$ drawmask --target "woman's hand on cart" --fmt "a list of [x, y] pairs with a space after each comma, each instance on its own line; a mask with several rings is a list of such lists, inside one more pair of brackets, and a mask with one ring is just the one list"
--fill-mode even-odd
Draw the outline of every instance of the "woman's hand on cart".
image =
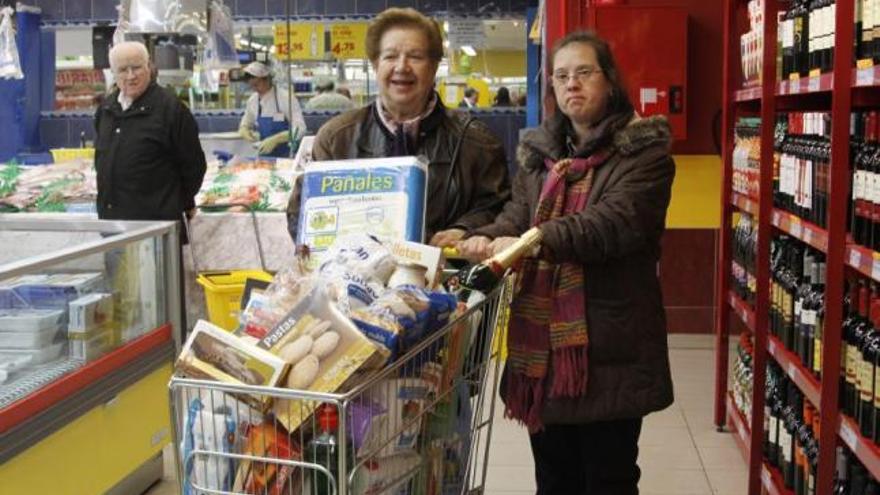
[[487, 237], [483, 236], [474, 236], [456, 243], [456, 248], [460, 256], [473, 263], [478, 263], [488, 258], [494, 254], [491, 247], [493, 241]]

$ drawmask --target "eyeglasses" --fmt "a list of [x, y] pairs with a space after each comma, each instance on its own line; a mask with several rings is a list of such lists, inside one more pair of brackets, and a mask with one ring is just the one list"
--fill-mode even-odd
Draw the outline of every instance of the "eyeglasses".
[[563, 86], [573, 79], [579, 83], [583, 83], [589, 80], [596, 73], [601, 73], [603, 69], [592, 67], [582, 67], [577, 69], [573, 72], [559, 71], [553, 73], [552, 78], [555, 83]]
[[131, 65], [129, 66], [121, 67], [113, 70], [114, 74], [118, 76], [122, 76], [128, 74], [133, 74], [138, 73], [145, 67], [142, 65]]

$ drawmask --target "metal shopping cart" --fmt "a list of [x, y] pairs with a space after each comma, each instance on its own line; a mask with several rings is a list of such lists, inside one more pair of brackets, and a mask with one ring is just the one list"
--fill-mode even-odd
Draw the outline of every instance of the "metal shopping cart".
[[[178, 476], [183, 494], [412, 494], [483, 494], [492, 430], [500, 362], [494, 340], [505, 323], [512, 292], [512, 275], [508, 277], [481, 301], [469, 300], [469, 308], [388, 366], [365, 375], [347, 393], [327, 394], [291, 389], [226, 384], [174, 376], [169, 384]], [[308, 418], [292, 431], [286, 431], [272, 414], [264, 414], [265, 405], [271, 403], [276, 413]]]

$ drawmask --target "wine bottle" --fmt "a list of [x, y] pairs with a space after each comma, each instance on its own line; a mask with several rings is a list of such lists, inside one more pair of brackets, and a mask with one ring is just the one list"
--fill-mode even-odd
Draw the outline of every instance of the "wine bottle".
[[454, 280], [451, 284], [459, 284], [466, 289], [488, 293], [500, 283], [506, 270], [522, 257], [531, 251], [540, 243], [542, 235], [538, 227], [533, 227], [522, 235], [517, 241], [490, 258], [480, 263], [463, 269], [453, 276]]

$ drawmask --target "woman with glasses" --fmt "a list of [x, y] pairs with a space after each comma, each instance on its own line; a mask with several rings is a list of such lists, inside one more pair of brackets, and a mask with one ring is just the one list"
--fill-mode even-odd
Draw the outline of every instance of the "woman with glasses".
[[607, 43], [591, 33], [575, 32], [561, 39], [552, 50], [552, 85], [557, 105], [556, 111], [521, 140], [518, 151], [519, 170], [514, 180], [512, 198], [492, 224], [471, 231], [458, 248], [474, 260], [481, 260], [503, 249], [533, 226], [541, 231], [541, 244], [521, 265], [510, 318], [507, 361], [500, 390], [506, 414], [527, 426], [535, 464], [538, 494], [637, 494], [640, 471], [637, 463], [639, 438], [643, 416], [671, 405], [673, 397], [666, 338], [666, 324], [657, 267], [675, 166], [669, 154], [670, 130], [664, 117], [641, 118], [635, 114]]
[[[437, 22], [410, 8], [388, 8], [371, 22], [366, 35], [366, 52], [375, 72], [378, 94], [376, 100], [368, 105], [342, 114], [326, 122], [317, 133], [313, 149], [314, 160], [330, 160], [419, 155], [429, 161], [428, 206], [425, 219], [426, 241], [436, 246], [448, 246], [461, 239], [466, 231], [489, 222], [496, 216], [509, 196], [510, 187], [507, 164], [503, 146], [484, 124], [465, 113], [446, 108], [435, 90], [435, 78], [443, 53], [443, 35]], [[288, 205], [288, 229], [296, 240], [300, 202], [300, 188], [297, 184]]]

